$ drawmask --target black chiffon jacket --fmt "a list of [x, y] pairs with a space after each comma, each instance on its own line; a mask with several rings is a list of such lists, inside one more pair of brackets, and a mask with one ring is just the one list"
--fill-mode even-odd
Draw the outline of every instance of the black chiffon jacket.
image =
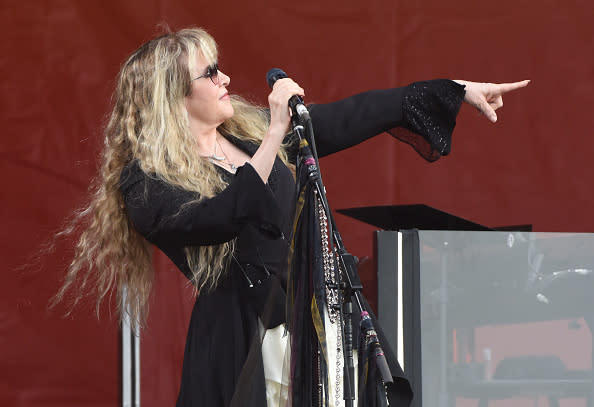
[[[267, 183], [263, 182], [249, 162], [232, 174], [217, 166], [229, 185], [215, 197], [197, 201], [197, 194], [166, 183], [155, 174], [145, 174], [136, 160], [132, 161], [123, 169], [120, 179], [120, 188], [128, 215], [139, 233], [165, 253], [190, 280], [192, 275], [184, 254], [186, 246], [215, 245], [236, 239], [236, 250], [223, 277], [215, 289], [200, 293], [194, 306], [187, 337], [178, 406], [266, 406], [266, 397], [258, 327], [260, 323], [269, 328], [284, 322], [284, 291], [287, 255], [295, 202], [295, 184], [291, 173], [278, 157]], [[433, 161], [450, 152], [451, 138], [457, 114], [464, 97], [464, 87], [447, 79], [414, 83], [402, 88], [368, 91], [337, 102], [310, 106], [318, 153], [322, 157], [350, 147], [383, 132], [387, 132], [412, 146], [425, 159]], [[396, 392], [405, 404], [411, 399], [409, 383], [401, 378]], [[224, 135], [238, 147], [250, 155], [257, 149], [255, 145]], [[297, 149], [296, 144], [289, 154], [294, 161]]]

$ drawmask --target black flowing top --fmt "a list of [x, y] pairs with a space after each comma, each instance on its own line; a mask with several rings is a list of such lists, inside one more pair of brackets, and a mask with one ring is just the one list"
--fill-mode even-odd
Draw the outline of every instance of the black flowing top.
[[[196, 202], [196, 194], [160, 180], [155, 174], [145, 174], [136, 160], [132, 161], [123, 169], [120, 179], [120, 188], [128, 214], [138, 232], [164, 252], [188, 278], [192, 277], [184, 252], [186, 246], [215, 245], [237, 238], [236, 249], [228, 268], [214, 290], [200, 293], [196, 300], [190, 322], [185, 350], [181, 385], [177, 406], [266, 406], [266, 396], [258, 327], [261, 322], [268, 329], [284, 322], [284, 293], [289, 239], [295, 204], [295, 183], [289, 170], [277, 156], [267, 183], [263, 182], [249, 162], [232, 174], [217, 166], [228, 183], [227, 187], [215, 197]], [[464, 97], [464, 87], [447, 79], [414, 83], [402, 88], [369, 91], [332, 103], [309, 106], [320, 157], [345, 149], [385, 131], [412, 145], [426, 160], [433, 161], [449, 153], [456, 116]], [[249, 155], [253, 155], [258, 146], [224, 134], [232, 143]], [[294, 161], [297, 149], [296, 144], [289, 154]], [[410, 392], [410, 388], [403, 388], [402, 392]]]

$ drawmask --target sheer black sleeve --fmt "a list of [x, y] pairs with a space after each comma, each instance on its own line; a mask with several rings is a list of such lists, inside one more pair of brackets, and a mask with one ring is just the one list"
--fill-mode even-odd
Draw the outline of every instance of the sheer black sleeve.
[[318, 152], [320, 157], [348, 148], [383, 132], [388, 132], [397, 138], [411, 145], [423, 157], [429, 161], [434, 161], [442, 155], [447, 155], [451, 149], [451, 137], [456, 121], [456, 117], [464, 97], [464, 86], [449, 80], [433, 80], [424, 82], [417, 82], [401, 88], [368, 91], [333, 103], [310, 106], [310, 113], [313, 122]]
[[261, 179], [253, 167], [247, 163], [239, 169], [228, 185], [223, 191], [212, 198], [199, 200], [197, 194], [171, 185], [157, 178], [144, 173], [137, 162], [133, 162], [124, 169], [120, 178], [120, 190], [123, 196], [127, 213], [138, 231], [149, 241], [155, 244], [176, 245], [184, 246], [220, 244], [235, 238], [248, 222], [272, 237], [280, 237], [281, 213], [271, 190]]
[[464, 86], [448, 80], [432, 80], [434, 81], [417, 82], [408, 86], [403, 99], [402, 108], [404, 123], [402, 127], [389, 129], [388, 132], [395, 137], [411, 145], [422, 157], [431, 162], [436, 160], [443, 155], [447, 155], [451, 150], [452, 135], [456, 122], [456, 118], [465, 95]]

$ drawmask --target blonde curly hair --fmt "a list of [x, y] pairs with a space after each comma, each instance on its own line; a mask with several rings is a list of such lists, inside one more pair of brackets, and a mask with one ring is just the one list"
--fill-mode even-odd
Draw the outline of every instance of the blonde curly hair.
[[[136, 231], [126, 212], [119, 186], [121, 170], [132, 160], [138, 160], [143, 171], [164, 181], [196, 193], [197, 200], [209, 198], [223, 190], [227, 185], [213, 165], [198, 155], [183, 101], [191, 92], [191, 72], [195, 72], [193, 65], [199, 52], [209, 63], [216, 62], [218, 54], [215, 40], [201, 28], [191, 28], [165, 34], [144, 44], [131, 54], [121, 67], [114, 94], [113, 109], [104, 132], [104, 146], [100, 171], [93, 184], [90, 204], [76, 213], [71, 224], [59, 235], [72, 234], [78, 228], [82, 229], [63, 284], [54, 298], [54, 304], [62, 300], [67, 292], [74, 290], [74, 307], [85, 294], [96, 294], [96, 311], [99, 316], [100, 303], [115, 289], [120, 320], [127, 311], [138, 327], [145, 326], [148, 310], [148, 300], [154, 276], [151, 245]], [[231, 241], [220, 245], [185, 248], [187, 260], [193, 275], [192, 282], [198, 290], [215, 288], [234, 247]], [[232, 96], [234, 115], [220, 126], [221, 130], [238, 138], [259, 144], [268, 129], [268, 116], [264, 109], [255, 106], [236, 96]], [[287, 155], [282, 147], [278, 155], [287, 164]]]

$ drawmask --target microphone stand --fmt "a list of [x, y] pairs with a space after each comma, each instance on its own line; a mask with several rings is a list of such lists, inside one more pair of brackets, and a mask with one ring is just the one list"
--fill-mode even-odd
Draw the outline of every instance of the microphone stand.
[[[344, 366], [343, 370], [344, 386], [343, 397], [345, 401], [345, 407], [352, 407], [355, 399], [355, 392], [353, 352], [354, 335], [352, 324], [353, 302], [354, 298], [368, 326], [373, 330], [371, 320], [362, 305], [362, 284], [358, 275], [356, 257], [347, 252], [328, 204], [319, 164], [312, 123], [310, 119], [305, 121], [309, 138], [305, 137], [304, 133], [305, 129], [302, 122], [295, 113], [292, 117], [293, 132], [297, 134], [300, 140], [305, 139], [310, 143], [315, 166], [310, 166], [310, 179], [315, 183], [315, 187], [328, 220], [329, 243], [331, 254], [338, 263], [338, 267], [342, 274], [342, 283], [337, 287], [328, 287], [341, 290], [343, 294], [342, 317]], [[393, 381], [388, 365], [378, 342], [375, 351], [376, 360], [381, 376], [385, 383]]]

